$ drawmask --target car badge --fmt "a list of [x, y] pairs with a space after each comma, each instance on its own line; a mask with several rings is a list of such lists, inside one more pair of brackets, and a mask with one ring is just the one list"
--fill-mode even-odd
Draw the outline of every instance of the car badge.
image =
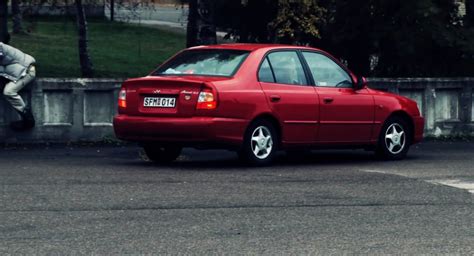
[[185, 94], [184, 99], [186, 100], [190, 100], [191, 98], [192, 91], [188, 91], [184, 90], [180, 93]]
[[152, 92], [155, 94], [158, 94], [162, 91], [160, 90], [156, 90]]

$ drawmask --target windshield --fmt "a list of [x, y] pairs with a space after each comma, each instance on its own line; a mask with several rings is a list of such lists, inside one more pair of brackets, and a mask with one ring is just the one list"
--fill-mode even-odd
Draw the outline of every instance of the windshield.
[[222, 76], [233, 76], [237, 71], [240, 66], [249, 54], [249, 51], [231, 50], [212, 49], [208, 50], [189, 50], [181, 53], [166, 63], [153, 73], [152, 75], [189, 75]]

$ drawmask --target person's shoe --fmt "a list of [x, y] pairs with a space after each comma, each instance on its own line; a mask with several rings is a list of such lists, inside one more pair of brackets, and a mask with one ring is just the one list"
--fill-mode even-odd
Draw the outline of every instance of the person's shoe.
[[32, 129], [35, 125], [35, 120], [31, 111], [32, 110], [28, 108], [24, 108], [26, 109], [22, 112], [20, 112], [21, 120], [13, 122], [10, 125], [11, 129], [15, 130], [16, 131], [24, 131]]
[[22, 120], [18, 120], [20, 121], [15, 121], [10, 123], [10, 128], [15, 131], [26, 131], [27, 129], [24, 121]]
[[24, 123], [25, 128], [30, 129], [34, 127], [35, 125], [35, 120], [31, 110], [29, 107], [27, 107], [22, 114], [20, 114]]

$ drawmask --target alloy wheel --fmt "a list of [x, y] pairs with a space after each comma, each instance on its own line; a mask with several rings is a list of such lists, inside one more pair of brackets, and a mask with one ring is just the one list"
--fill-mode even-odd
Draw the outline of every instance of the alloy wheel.
[[271, 153], [273, 148], [273, 141], [272, 136], [270, 131], [267, 127], [263, 126], [258, 126], [253, 132], [251, 136], [251, 141], [250, 146], [253, 153], [255, 157], [262, 160], [267, 158]]
[[406, 136], [405, 132], [403, 128], [400, 124], [396, 123], [394, 123], [390, 125], [386, 131], [385, 136], [385, 145], [387, 149], [390, 153], [395, 155], [400, 153], [401, 152], [402, 152], [405, 147], [406, 141]]

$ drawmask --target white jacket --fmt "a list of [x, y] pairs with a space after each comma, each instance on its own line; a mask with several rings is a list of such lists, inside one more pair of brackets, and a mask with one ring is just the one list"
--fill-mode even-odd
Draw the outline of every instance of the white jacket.
[[29, 66], [35, 63], [35, 59], [31, 56], [13, 47], [6, 44], [0, 42], [0, 76], [4, 77], [9, 80], [15, 82], [21, 78], [25, 75]]

